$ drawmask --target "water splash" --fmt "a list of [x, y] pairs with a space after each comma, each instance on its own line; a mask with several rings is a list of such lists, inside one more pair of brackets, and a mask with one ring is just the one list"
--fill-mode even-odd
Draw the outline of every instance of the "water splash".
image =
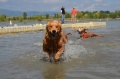
[[86, 48], [85, 50], [84, 46], [78, 45], [66, 45], [65, 49], [65, 53], [64, 54], [67, 61], [71, 59], [78, 58], [82, 55], [84, 55], [86, 52]]
[[[84, 58], [88, 56], [90, 56], [94, 54], [95, 52], [89, 48], [86, 48], [83, 43], [81, 39], [79, 39], [75, 41], [71, 40], [68, 41], [68, 44], [65, 45], [65, 49], [64, 54], [60, 57], [66, 61], [64, 62], [72, 61], [73, 59]], [[39, 53], [40, 55], [39, 56], [41, 60], [43, 57], [45, 57], [45, 55], [43, 51], [42, 52], [42, 48]], [[34, 43], [34, 45], [42, 47], [42, 43], [41, 42], [38, 42]]]
[[70, 41], [70, 43], [66, 44], [65, 47], [64, 57], [66, 62], [71, 61], [74, 59], [80, 59], [85, 58], [89, 56], [89, 57], [93, 55], [94, 53], [95, 55], [95, 52], [89, 48], [87, 48], [82, 44], [82, 40], [78, 39], [80, 40], [78, 40], [74, 42], [75, 41]]

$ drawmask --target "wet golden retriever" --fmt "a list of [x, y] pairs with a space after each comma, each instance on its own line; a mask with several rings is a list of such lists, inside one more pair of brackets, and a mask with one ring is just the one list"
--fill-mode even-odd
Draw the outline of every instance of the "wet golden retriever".
[[48, 21], [46, 27], [46, 33], [43, 40], [43, 50], [45, 53], [45, 54], [49, 61], [51, 61], [52, 56], [53, 57], [55, 62], [59, 61], [60, 60], [60, 56], [61, 56], [64, 50], [64, 44], [68, 42], [67, 35], [72, 34], [70, 33], [69, 33], [65, 35], [63, 31], [62, 30], [61, 22], [59, 21]]

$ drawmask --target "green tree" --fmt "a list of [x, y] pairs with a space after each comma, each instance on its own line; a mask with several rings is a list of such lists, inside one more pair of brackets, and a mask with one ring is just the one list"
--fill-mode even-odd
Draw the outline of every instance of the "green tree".
[[71, 16], [72, 15], [66, 12], [65, 14], [65, 18], [70, 18]]
[[110, 13], [110, 18], [115, 19], [116, 18], [116, 14], [113, 12]]
[[116, 16], [116, 18], [120, 18], [120, 10], [116, 10], [115, 12]]
[[93, 18], [95, 19], [99, 19], [100, 17], [100, 12], [96, 12], [98, 11], [94, 12], [93, 13]]
[[83, 14], [82, 12], [78, 12], [76, 16], [78, 19], [82, 18]]
[[84, 18], [88, 18], [88, 14], [86, 14], [88, 13], [84, 14]]
[[49, 14], [46, 14], [46, 19], [50, 18], [49, 17]]
[[19, 16], [18, 19], [18, 21], [22, 22], [23, 21], [23, 17], [21, 16]]
[[24, 20], [27, 19], [27, 13], [25, 12], [23, 12], [23, 18]]
[[93, 13], [91, 12], [88, 13], [88, 18], [91, 19], [93, 19]]
[[60, 14], [56, 14], [55, 12], [54, 17], [55, 18], [60, 18]]
[[41, 21], [42, 20], [42, 16], [41, 15], [37, 15], [36, 17], [37, 21]]
[[6, 19], [6, 15], [0, 15], [0, 21], [5, 21]]
[[17, 17], [13, 17], [12, 20], [18, 20]]

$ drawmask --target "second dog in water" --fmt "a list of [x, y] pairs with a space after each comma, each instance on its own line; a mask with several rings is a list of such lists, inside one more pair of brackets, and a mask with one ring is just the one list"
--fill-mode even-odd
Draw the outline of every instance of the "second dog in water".
[[86, 31], [87, 29], [83, 27], [79, 27], [79, 29], [77, 30], [80, 35], [81, 38], [85, 38], [94, 37], [103, 37], [103, 36], [96, 34], [92, 32], [88, 32]]

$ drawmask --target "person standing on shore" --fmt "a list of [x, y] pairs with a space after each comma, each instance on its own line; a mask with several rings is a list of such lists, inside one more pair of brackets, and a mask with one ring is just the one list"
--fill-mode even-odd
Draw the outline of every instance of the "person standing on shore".
[[71, 12], [71, 20], [73, 24], [74, 22], [75, 24], [76, 20], [77, 11], [75, 7], [74, 6]]
[[65, 7], [63, 6], [62, 5], [61, 12], [62, 24], [64, 24], [65, 12]]

